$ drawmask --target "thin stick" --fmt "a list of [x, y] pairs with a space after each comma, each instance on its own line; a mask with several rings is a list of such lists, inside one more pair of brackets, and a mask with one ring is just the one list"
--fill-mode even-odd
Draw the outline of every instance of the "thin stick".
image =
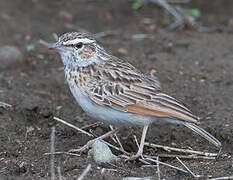
[[[132, 137], [134, 137], [136, 145], [137, 145], [138, 149], [140, 149], [140, 146], [135, 135]], [[141, 156], [142, 159], [144, 159], [143, 154]]]
[[167, 146], [159, 145], [151, 143], [145, 142], [145, 145], [153, 148], [159, 148], [164, 149], [164, 150], [169, 152], [170, 151], [184, 152], [185, 153], [195, 154], [211, 157], [215, 157], [219, 154], [215, 153], [212, 153], [197, 151], [187, 149], [183, 149], [171, 147]]
[[3, 167], [0, 171], [0, 173], [2, 173], [6, 171], [4, 170], [8, 168], [7, 167]]
[[162, 179], [161, 178], [160, 174], [159, 161], [159, 156], [157, 156], [157, 160], [156, 165], [157, 163], [157, 168], [158, 180]]
[[101, 123], [100, 122], [96, 122], [96, 123], [91, 124], [83, 126], [83, 127], [80, 128], [82, 129], [86, 129], [87, 128], [99, 126]]
[[91, 164], [88, 164], [88, 165], [82, 173], [78, 178], [77, 180], [82, 180], [87, 174], [89, 172], [91, 168]]
[[[121, 149], [124, 150], [124, 149], [117, 135], [118, 134], [114, 134], [115, 137]], [[113, 130], [113, 128], [110, 124], [110, 129]]]
[[183, 3], [188, 3], [192, 0], [167, 0], [168, 3], [180, 3], [178, 4]]
[[61, 169], [59, 165], [57, 168], [57, 171], [59, 176], [59, 180], [62, 180]]
[[[126, 152], [126, 151], [115, 146], [103, 140], [100, 140], [104, 143], [110, 147], [115, 149], [116, 150], [117, 150], [127, 155], [130, 155], [130, 153]], [[81, 129], [77, 127], [59, 118], [55, 117], [53, 118], [56, 120], [57, 120], [62, 123], [69, 126], [70, 127], [75, 129], [79, 131], [79, 129]], [[75, 155], [74, 153], [64, 152], [56, 152], [56, 154], [62, 154], [71, 155]], [[140, 158], [139, 157], [139, 161], [147, 165], [151, 165], [152, 164], [148, 162]], [[81, 131], [79, 132], [81, 132], [88, 135], [89, 133], [83, 130]], [[51, 153], [46, 153], [43, 155], [47, 155]], [[94, 135], [90, 134], [93, 136], [97, 137], [98, 136]]]
[[228, 180], [233, 179], [233, 176], [228, 176], [230, 177], [221, 177], [209, 179], [210, 180]]
[[[159, 164], [172, 168], [183, 172], [186, 173], [188, 173], [186, 170], [176, 167], [166, 163], [159, 161]], [[150, 156], [144, 155], [145, 158], [146, 156], [145, 160], [147, 160], [157, 163], [157, 160], [151, 158]]]
[[163, 7], [170, 13], [179, 21], [183, 21], [183, 17], [174, 9], [176, 8], [174, 8], [167, 3], [166, 0], [150, 0], [153, 2], [158, 4]]
[[54, 154], [53, 154], [55, 151], [55, 128], [53, 125], [51, 135], [51, 150], [50, 148], [51, 156], [51, 163], [50, 161], [51, 165], [51, 170], [50, 168], [51, 174], [51, 180], [55, 180], [55, 171], [54, 158]]
[[93, 135], [75, 126], [59, 118], [55, 117], [53, 119], [62, 123], [77, 130], [78, 131], [79, 131], [91, 137], [93, 137]]
[[139, 146], [140, 147], [136, 137], [137, 136], [133, 135], [135, 142], [139, 150]]
[[203, 159], [214, 160], [217, 158], [215, 157], [210, 157], [202, 156], [190, 155], [186, 155], [172, 154], [156, 154], [156, 156], [170, 158], [174, 158], [178, 157], [182, 159]]
[[87, 142], [85, 145], [78, 149], [71, 149], [70, 152], [81, 152], [89, 148], [90, 146], [91, 148], [91, 146], [95, 141], [104, 139], [105, 138], [110, 136], [119, 131], [119, 129], [115, 129], [113, 130], [108, 132], [98, 137]]
[[152, 177], [125, 177], [121, 180], [152, 180]]
[[184, 164], [177, 156], [176, 158], [184, 167], [195, 179], [197, 176]]
[[[66, 125], [79, 131], [80, 128], [77, 127], [59, 118], [55, 117], [53, 118], [56, 120], [57, 120], [62, 123]], [[126, 151], [119, 148], [103, 140], [101, 140], [102, 142], [111, 147], [115, 149], [116, 150], [117, 150], [121, 152], [129, 155], [131, 153], [126, 152]], [[98, 136], [89, 133], [84, 130], [81, 130], [80, 132], [91, 136], [93, 137], [97, 137]], [[63, 152], [56, 152], [56, 154], [62, 154], [73, 155], [73, 153]], [[43, 155], [47, 155], [51, 153], [46, 153]]]
[[1, 102], [0, 100], [0, 107], [12, 107], [12, 105], [8, 104], [9, 103]]
[[[127, 155], [129, 155], [131, 154], [127, 152], [107, 142], [103, 140], [100, 140], [109, 146], [121, 152], [122, 152]], [[65, 122], [65, 121], [58, 118], [54, 117], [55, 120], [59, 119], [58, 120], [58, 121], [63, 123], [75, 129], [81, 129], [79, 128], [78, 128], [75, 126], [69, 123]], [[186, 173], [188, 173], [188, 172], [184, 170], [168, 164], [161, 162], [159, 162], [160, 164], [176, 169]], [[151, 165], [151, 163], [147, 161], [142, 159], [143, 158], [139, 158], [139, 161], [147, 165]], [[148, 160], [153, 162], [157, 162], [157, 161], [150, 158], [150, 156], [147, 156], [147, 158]], [[83, 130], [81, 132], [85, 134], [90, 134], [90, 133], [87, 132]], [[69, 153], [65, 153], [63, 154], [67, 154]], [[91, 134], [92, 136], [95, 136], [93, 135]]]
[[75, 153], [65, 152], [56, 152], [52, 153], [45, 153], [42, 155], [58, 155], [62, 154], [74, 156], [80, 157], [80, 155]]
[[[116, 143], [118, 143], [116, 139], [115, 138], [116, 136], [116, 132], [113, 136], [115, 136], [115, 137], [110, 136], [112, 137], [109, 137]], [[115, 129], [110, 125], [111, 126], [109, 126], [111, 130]]]

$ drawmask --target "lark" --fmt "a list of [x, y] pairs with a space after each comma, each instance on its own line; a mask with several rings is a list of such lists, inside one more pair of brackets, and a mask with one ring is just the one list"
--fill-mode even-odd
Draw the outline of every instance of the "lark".
[[[110, 54], [96, 41], [94, 37], [88, 34], [75, 32], [70, 32], [60, 36], [58, 41], [50, 46], [51, 49], [55, 49], [60, 54], [64, 67], [65, 75], [71, 91], [74, 97], [83, 110], [91, 117], [104, 123], [113, 125], [118, 128], [97, 138], [100, 139], [105, 138], [117, 132], [122, 127], [130, 128], [132, 126], [143, 126], [143, 130], [139, 149], [136, 154], [128, 158], [128, 160], [134, 160], [141, 156], [143, 152], [144, 143], [149, 125], [160, 121], [183, 125], [200, 135], [220, 149], [221, 143], [212, 135], [197, 125], [200, 119], [192, 113], [184, 104], [174, 98], [163, 92], [157, 79], [149, 77], [141, 72], [131, 64]], [[90, 147], [95, 139], [90, 141], [86, 145], [74, 151], [80, 153]]]

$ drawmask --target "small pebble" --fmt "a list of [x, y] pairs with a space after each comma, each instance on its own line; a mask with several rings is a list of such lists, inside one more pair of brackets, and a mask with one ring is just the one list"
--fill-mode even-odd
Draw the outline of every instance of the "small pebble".
[[116, 160], [116, 156], [112, 153], [109, 147], [104, 143], [98, 140], [93, 143], [92, 148], [90, 151], [89, 149], [88, 156], [92, 156], [97, 164], [107, 163], [114, 162], [112, 161]]
[[22, 63], [23, 61], [23, 56], [19, 49], [17, 47], [13, 46], [1, 46], [0, 49], [0, 69], [5, 69], [13, 65], [14, 64]]

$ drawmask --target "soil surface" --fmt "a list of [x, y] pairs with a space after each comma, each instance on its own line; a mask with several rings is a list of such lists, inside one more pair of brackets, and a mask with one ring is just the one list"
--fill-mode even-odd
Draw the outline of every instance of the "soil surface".
[[[104, 36], [99, 36], [99, 41], [106, 49], [114, 55], [127, 60], [145, 73], [149, 73], [154, 70], [162, 85], [164, 91], [181, 100], [196, 114], [201, 117], [201, 126], [221, 141], [223, 145], [222, 154], [217, 160], [189, 159], [181, 159], [191, 171], [205, 179], [209, 176], [216, 177], [233, 176], [233, 122], [233, 37], [232, 33], [233, 23], [233, 1], [200, 0], [184, 5], [189, 8], [197, 8], [201, 11], [201, 15], [197, 22], [215, 29], [215, 31], [203, 33], [191, 28], [184, 28], [180, 30], [171, 30], [167, 28], [173, 19], [160, 7], [149, 3], [137, 10], [132, 9], [132, 1], [119, 0], [115, 1], [58, 0], [60, 1], [34, 0], [22, 1], [18, 0], [10, 1], [0, 0], [0, 7], [0, 45], [12, 45], [20, 49], [24, 57], [24, 63], [15, 63], [6, 69], [0, 70], [0, 101], [13, 105], [9, 107], [0, 107], [0, 179], [50, 179], [50, 156], [44, 154], [50, 151], [50, 138], [52, 125], [56, 127], [56, 133], [55, 150], [60, 152], [69, 150], [85, 144], [90, 138], [73, 129], [52, 119], [55, 115], [79, 127], [84, 127], [97, 122], [85, 114], [75, 101], [70, 92], [64, 77], [63, 66], [57, 53], [50, 51], [38, 41], [41, 39], [48, 42], [55, 42], [52, 33], [60, 34], [70, 31], [87, 31], [91, 33], [103, 32]], [[120, 179], [124, 177], [151, 177], [156, 179], [158, 175], [156, 166], [146, 166], [139, 161], [127, 162], [120, 161], [115, 165], [97, 165], [93, 159], [87, 157], [87, 151], [80, 156], [55, 155], [55, 167], [60, 167], [62, 179], [77, 179], [89, 163], [92, 167], [91, 171], [87, 174], [86, 179]], [[173, 124], [151, 124], [146, 140], [148, 142], [180, 148], [187, 148], [201, 151], [216, 152], [219, 151], [204, 139], [187, 129]], [[125, 149], [132, 153], [138, 151], [133, 136], [134, 134], [140, 139], [142, 127], [135, 127], [120, 131], [118, 135]], [[161, 165], [160, 172], [161, 178], [170, 179], [193, 179], [192, 175]], [[110, 128], [106, 126], [101, 125], [87, 128], [86, 131], [92, 131], [99, 135], [106, 133]], [[160, 149], [145, 147], [144, 154], [153, 155], [160, 153], [172, 154]], [[174, 158], [160, 158], [159, 161], [182, 168], [181, 164]], [[110, 138], [106, 140], [117, 146]], [[113, 151], [115, 155], [120, 155], [118, 151]], [[101, 174], [103, 167], [106, 171]]]

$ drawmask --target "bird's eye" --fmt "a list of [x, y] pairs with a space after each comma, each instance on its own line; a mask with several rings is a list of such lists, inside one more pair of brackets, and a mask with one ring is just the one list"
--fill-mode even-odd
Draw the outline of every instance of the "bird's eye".
[[76, 44], [75, 47], [79, 49], [82, 48], [83, 44], [84, 43], [80, 42]]

